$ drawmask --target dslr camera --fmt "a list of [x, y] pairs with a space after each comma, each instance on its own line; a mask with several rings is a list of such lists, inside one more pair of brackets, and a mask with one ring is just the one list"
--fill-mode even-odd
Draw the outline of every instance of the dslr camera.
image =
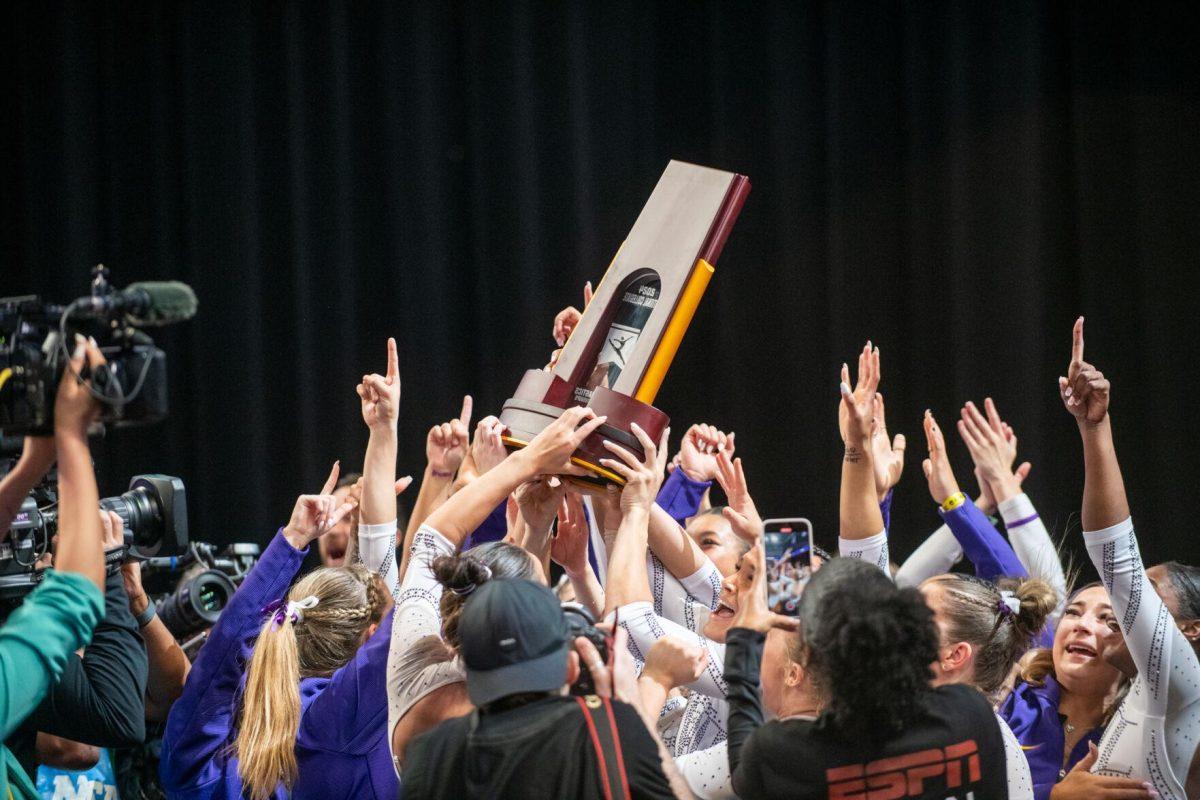
[[108, 363], [90, 376], [93, 396], [102, 403], [101, 422], [114, 426], [152, 423], [163, 418], [167, 412], [166, 356], [140, 328], [165, 325], [192, 318], [197, 306], [195, 295], [187, 285], [176, 282], [138, 282], [119, 292], [108, 283], [109, 270], [100, 264], [93, 270], [92, 293], [63, 306], [44, 302], [32, 295], [0, 298], [0, 434], [49, 435], [53, 433], [53, 412], [58, 384], [69, 365], [75, 334], [95, 337]]
[[[575, 602], [562, 602], [561, 607], [566, 619], [572, 643], [576, 637], [583, 637], [589, 640], [596, 648], [603, 662], [609, 663], [609, 636], [596, 627], [594, 616], [582, 605]], [[593, 695], [596, 691], [594, 680], [587, 666], [580, 661], [580, 677], [570, 688], [570, 695], [581, 696]]]

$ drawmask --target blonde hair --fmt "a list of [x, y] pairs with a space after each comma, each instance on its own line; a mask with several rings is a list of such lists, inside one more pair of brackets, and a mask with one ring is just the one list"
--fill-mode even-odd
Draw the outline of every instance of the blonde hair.
[[[961, 574], [945, 574], [930, 578], [928, 582], [942, 587], [939, 615], [946, 623], [946, 644], [965, 642], [973, 646], [973, 683], [984, 693], [991, 695], [1002, 689], [1014, 665], [1030, 648], [1059, 601], [1057, 593], [1047, 582], [1037, 578], [1016, 579], [1002, 578], [994, 584], [985, 580]], [[1005, 591], [1020, 604], [1011, 613], [1004, 603]]]
[[360, 565], [317, 569], [297, 582], [288, 593], [288, 601], [297, 602], [313, 596], [318, 602], [295, 621], [286, 613], [265, 620], [250, 658], [235, 749], [244, 795], [252, 800], [267, 800], [281, 782], [290, 793], [298, 773], [295, 748], [300, 719], [299, 683], [302, 677], [328, 676], [348, 662], [361, 644], [365, 632], [387, 600], [371, 573]]

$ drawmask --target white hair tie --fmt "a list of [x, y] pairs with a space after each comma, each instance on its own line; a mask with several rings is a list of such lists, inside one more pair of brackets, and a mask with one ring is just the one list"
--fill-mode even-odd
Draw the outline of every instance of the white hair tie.
[[295, 624], [301, 621], [304, 615], [304, 611], [315, 607], [319, 604], [319, 599], [316, 595], [311, 595], [299, 601], [288, 601], [285, 613], [291, 620]]
[[1002, 616], [1014, 616], [1020, 611], [1020, 600], [1010, 590], [1001, 590], [1000, 595], [1000, 600], [997, 609]]

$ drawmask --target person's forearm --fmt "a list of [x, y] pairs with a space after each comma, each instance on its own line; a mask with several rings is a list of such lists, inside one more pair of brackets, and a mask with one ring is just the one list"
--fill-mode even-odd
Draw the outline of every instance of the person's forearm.
[[149, 670], [146, 690], [147, 714], [154, 721], [164, 721], [171, 706], [182, 692], [192, 665], [161, 619], [157, 615], [141, 630], [149, 660]]
[[56, 438], [59, 473], [59, 532], [55, 560], [57, 569], [80, 573], [103, 591], [105, 575], [103, 550], [101, 540], [101, 524], [98, 511], [99, 497], [86, 434], [59, 432]]
[[451, 495], [453, 486], [450, 478], [434, 475], [432, 470], [427, 464], [422, 480], [406, 529], [403, 544], [401, 549], [402, 557], [400, 566], [399, 579], [403, 581], [409, 562], [410, 552], [415, 534], [431, 513], [445, 503]]
[[48, 471], [54, 462], [55, 446], [53, 440], [48, 440], [31, 445], [29, 440], [34, 437], [27, 437], [25, 448], [18, 462], [0, 481], [0, 536], [7, 532], [12, 521], [20, 510], [21, 506], [29, 493]]
[[457, 547], [488, 515], [493, 509], [521, 484], [534, 477], [535, 470], [525, 455], [525, 451], [519, 451], [507, 458], [494, 468], [456, 493], [429, 516], [425, 523], [440, 533]]
[[683, 578], [694, 574], [704, 566], [708, 559], [691, 538], [668, 512], [656, 503], [651, 505], [647, 541], [650, 548], [671, 574], [678, 578]]
[[360, 523], [370, 525], [386, 523], [396, 520], [396, 495], [395, 491], [397, 446], [395, 429], [379, 427], [371, 429], [363, 465], [363, 481], [360, 512]]
[[602, 618], [605, 606], [605, 593], [589, 564], [585, 562], [581, 573], [567, 570], [567, 575], [574, 589], [577, 601], [590, 611], [596, 619]]
[[1082, 507], [1082, 526], [1084, 531], [1094, 531], [1110, 527], [1130, 517], [1130, 510], [1112, 436], [1110, 416], [1106, 416], [1100, 423], [1079, 422], [1084, 454], [1085, 476]]
[[643, 672], [638, 681], [638, 688], [642, 706], [646, 714], [652, 718], [657, 718], [661, 712], [669, 694], [669, 688], [659, 681]]
[[607, 573], [609, 582], [605, 588], [605, 616], [624, 605], [638, 601], [653, 602], [646, 565], [647, 533], [650, 514], [647, 509], [639, 506], [625, 511], [614, 543], [611, 549]]
[[960, 545], [963, 552], [975, 567], [977, 576], [993, 582], [1000, 577], [1026, 577], [1028, 573], [1011, 546], [970, 499], [966, 498], [962, 504], [949, 511], [942, 511], [942, 516]]
[[671, 518], [681, 526], [685, 524], [686, 520], [699, 512], [712, 482], [693, 480], [682, 467], [678, 467], [665, 478], [655, 502], [669, 514]]
[[840, 499], [840, 538], [848, 540], [864, 539], [878, 534], [885, 529], [878, 501], [875, 486], [871, 453], [869, 443], [851, 440], [847, 442], [843, 460]]
[[544, 521], [539, 520], [536, 524], [530, 524], [527, 520], [527, 532], [522, 546], [542, 565], [544, 575], [549, 576], [550, 572], [551, 531], [552, 519]]
[[760, 665], [765, 639], [764, 634], [744, 628], [735, 627], [727, 631], [724, 670], [729, 702], [728, 723], [728, 752], [730, 775], [736, 774], [740, 763], [742, 748], [753, 733], [764, 724], [765, 717], [762, 705], [760, 682]]

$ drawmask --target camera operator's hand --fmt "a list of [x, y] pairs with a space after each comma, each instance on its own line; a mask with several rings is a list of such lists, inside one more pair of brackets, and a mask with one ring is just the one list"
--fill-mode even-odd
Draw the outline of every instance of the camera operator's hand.
[[642, 446], [644, 459], [640, 462], [633, 453], [621, 446], [606, 440], [603, 445], [618, 457], [617, 459], [600, 459], [601, 464], [624, 478], [626, 482], [621, 492], [620, 504], [623, 515], [636, 508], [641, 508], [647, 511], [654, 502], [664, 477], [669, 429], [664, 429], [660, 442], [656, 445], [646, 432], [635, 423], [631, 423], [631, 430]]
[[467, 453], [469, 444], [469, 424], [473, 408], [473, 401], [470, 395], [464, 396], [459, 417], [431, 428], [427, 436], [426, 447], [427, 465], [433, 476], [440, 478], [450, 478], [457, 472]]
[[388, 358], [386, 375], [373, 374], [365, 375], [356, 390], [361, 400], [361, 411], [364, 422], [373, 430], [389, 431], [394, 435], [397, 426], [401, 389], [401, 382], [398, 365], [397, 345], [394, 338], [388, 338]]
[[84, 371], [93, 372], [107, 363], [95, 341], [77, 336], [75, 354], [60, 379], [55, 405], [55, 436], [70, 436], [86, 439], [89, 427], [99, 418], [101, 404], [90, 394], [91, 382], [83, 378]]
[[149, 599], [142, 584], [141, 565], [140, 561], [130, 561], [123, 564], [121, 569], [124, 588], [129, 601], [129, 607], [132, 614], [136, 617], [143, 613], [149, 605]]
[[605, 662], [592, 642], [583, 637], [577, 637], [573, 643], [582, 663], [586, 665], [592, 677], [597, 696], [607, 697], [628, 703], [641, 710], [641, 699], [638, 689], [636, 667], [628, 646], [628, 632], [623, 628], [617, 627], [614, 635], [611, 624], [601, 624], [596, 627], [609, 634], [609, 663]]
[[100, 520], [102, 533], [101, 537], [102, 547], [105, 555], [106, 573], [115, 575], [115, 569], [110, 565], [113, 559], [122, 559], [127, 548], [124, 538], [124, 526], [122, 518], [114, 512], [102, 509], [98, 512]]
[[652, 680], [664, 689], [668, 690], [691, 683], [697, 680], [704, 671], [708, 658], [707, 649], [697, 644], [687, 642], [677, 637], [667, 636], [657, 640], [648, 652], [641, 679]]
[[319, 495], [301, 495], [297, 500], [289, 522], [282, 532], [294, 549], [301, 550], [332, 528], [355, 507], [354, 501], [339, 502], [332, 493], [337, 482], [340, 469], [340, 462], [335, 462], [327, 480]]
[[12, 520], [16, 516], [29, 493], [42, 479], [54, 464], [56, 453], [54, 437], [26, 436], [21, 457], [13, 467], [0, 480], [0, 538], [8, 531]]

